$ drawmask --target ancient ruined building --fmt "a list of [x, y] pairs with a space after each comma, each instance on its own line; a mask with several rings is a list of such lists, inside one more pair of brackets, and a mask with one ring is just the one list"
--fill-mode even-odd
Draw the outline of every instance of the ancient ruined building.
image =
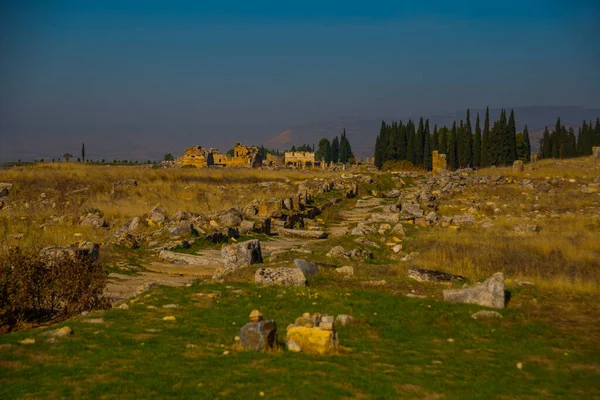
[[189, 165], [194, 166], [198, 168], [203, 168], [214, 164], [213, 155], [219, 150], [211, 148], [209, 149], [202, 148], [202, 146], [197, 145], [186, 149], [183, 156], [176, 161], [176, 164], [182, 166]]
[[321, 164], [315, 161], [315, 153], [311, 152], [301, 152], [295, 151], [293, 152], [285, 152], [284, 158], [285, 166], [299, 168], [303, 169], [308, 168], [312, 168], [316, 167]]
[[211, 166], [232, 167], [237, 167], [256, 168], [262, 166], [262, 158], [259, 152], [259, 147], [249, 147], [236, 142], [234, 145], [234, 153], [232, 157], [226, 154], [219, 153], [217, 149], [204, 149], [200, 146], [189, 148], [185, 151], [184, 156], [176, 162], [181, 166], [190, 165], [200, 168]]
[[263, 166], [268, 167], [280, 167], [284, 165], [284, 158], [281, 156], [271, 154], [267, 153], [266, 157], [267, 158], [263, 160]]

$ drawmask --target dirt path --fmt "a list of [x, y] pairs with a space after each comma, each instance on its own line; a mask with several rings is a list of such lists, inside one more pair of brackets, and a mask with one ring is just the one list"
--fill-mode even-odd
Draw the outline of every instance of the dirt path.
[[[134, 297], [143, 291], [144, 286], [152, 285], [179, 286], [189, 285], [198, 278], [210, 278], [216, 268], [223, 265], [220, 250], [201, 250], [194, 255], [197, 263], [193, 264], [174, 262], [167, 262], [161, 259], [142, 265], [146, 270], [135, 275], [127, 275], [114, 273], [109, 275], [109, 282], [104, 294], [114, 302]], [[383, 199], [368, 197], [364, 197], [358, 200], [355, 207], [340, 212], [341, 220], [329, 227], [328, 231], [332, 237], [342, 236], [348, 233], [350, 224], [368, 221], [370, 215], [377, 207], [381, 207], [384, 203]], [[261, 241], [261, 249], [264, 256], [287, 251], [296, 251], [299, 255], [309, 251], [302, 248], [316, 240], [299, 239], [275, 236], [270, 241]]]

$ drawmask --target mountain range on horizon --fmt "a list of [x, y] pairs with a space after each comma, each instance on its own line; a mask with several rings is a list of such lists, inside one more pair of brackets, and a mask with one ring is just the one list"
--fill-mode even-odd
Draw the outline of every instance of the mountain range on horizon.
[[[34, 135], [35, 143], [31, 142], [31, 135], [26, 139], [18, 135], [7, 136], [0, 133], [0, 161], [9, 161], [59, 158], [67, 151], [78, 157], [82, 142], [85, 142], [87, 158], [94, 160], [159, 160], [169, 151], [178, 158], [186, 148], [198, 144], [204, 147], [216, 147], [223, 151], [231, 148], [236, 141], [249, 145], [263, 145], [267, 148], [281, 151], [303, 144], [316, 145], [323, 136], [331, 140], [345, 129], [355, 155], [360, 158], [373, 156], [375, 141], [383, 119], [387, 122], [412, 119], [416, 124], [421, 116], [365, 118], [348, 116], [324, 121], [302, 124], [289, 127], [273, 124], [224, 124], [154, 127], [100, 127], [96, 130], [87, 128], [84, 134], [46, 134], [42, 130]], [[531, 106], [514, 108], [518, 131], [528, 124], [533, 151], [537, 150], [545, 126], [552, 130], [558, 116], [564, 125], [577, 129], [583, 121], [596, 120], [600, 115], [600, 108], [588, 108], [576, 106]], [[435, 115], [423, 115], [423, 119], [429, 119], [431, 132], [437, 126], [451, 126], [453, 122], [466, 118], [466, 109], [451, 113]], [[486, 109], [471, 109], [471, 123], [474, 130], [476, 117], [479, 112], [482, 128]], [[119, 139], [105, 140], [102, 132], [108, 129], [117, 131]], [[499, 117], [501, 108], [492, 108], [490, 112], [490, 125]]]

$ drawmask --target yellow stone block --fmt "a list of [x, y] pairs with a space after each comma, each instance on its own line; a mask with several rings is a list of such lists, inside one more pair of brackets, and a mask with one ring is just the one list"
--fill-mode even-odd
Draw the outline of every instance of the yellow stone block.
[[287, 339], [298, 343], [304, 353], [313, 354], [327, 354], [336, 353], [336, 348], [334, 338], [334, 332], [330, 331], [322, 330], [318, 328], [297, 327], [293, 327], [287, 330]]

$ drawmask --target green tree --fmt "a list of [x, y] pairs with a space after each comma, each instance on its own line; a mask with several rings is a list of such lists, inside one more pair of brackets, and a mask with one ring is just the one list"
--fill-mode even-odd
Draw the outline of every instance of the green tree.
[[473, 167], [479, 167], [482, 165], [481, 160], [482, 136], [481, 135], [480, 120], [479, 113], [477, 113], [476, 120], [475, 135], [474, 137], [472, 151], [473, 149]]
[[516, 123], [513, 108], [511, 110], [508, 122], [508, 127], [506, 135], [506, 139], [508, 142], [507, 146], [508, 150], [508, 153], [506, 157], [505, 164], [509, 165], [513, 163], [517, 159], [516, 152]]
[[85, 163], [85, 144], [83, 143], [82, 142], [81, 158]]
[[354, 158], [349, 140], [347, 138], [345, 128], [344, 128], [340, 141], [340, 146], [339, 161], [343, 163], [346, 163], [350, 161]]
[[457, 130], [456, 121], [454, 121], [450, 137], [448, 148], [448, 152], [447, 156], [449, 166], [453, 169], [458, 169], [459, 165], [458, 157], [457, 140]]
[[406, 137], [407, 137], [406, 158], [411, 163], [415, 164], [416, 160], [416, 135], [414, 125], [410, 119], [407, 124]]
[[432, 151], [439, 150], [439, 144], [438, 131], [437, 124], [435, 124], [432, 136], [431, 143], [432, 147]]
[[523, 132], [523, 138], [526, 154], [525, 162], [529, 162], [531, 159], [531, 146], [529, 134], [527, 125], [525, 125]]
[[336, 163], [339, 161], [339, 157], [340, 145], [338, 137], [336, 136], [331, 143], [331, 156], [330, 158], [331, 162]]
[[541, 137], [540, 144], [541, 154], [542, 158], [551, 158], [552, 156], [552, 144], [550, 134], [548, 128], [549, 127], [545, 127], [542, 138]]
[[326, 138], [322, 138], [319, 142], [317, 151], [315, 155], [317, 160], [324, 160], [327, 165], [331, 162], [331, 156], [332, 152], [331, 149], [331, 145], [328, 139]]
[[439, 143], [438, 145], [440, 154], [448, 154], [448, 128], [445, 126], [443, 126], [438, 134], [439, 136]]
[[[595, 135], [594, 142], [594, 146], [600, 146], [600, 118], [597, 118], [596, 121], [594, 131], [594, 137]], [[590, 130], [591, 128], [591, 122], [590, 124]]]
[[73, 155], [72, 154], [67, 152], [68, 153], [64, 153], [63, 156], [67, 162], [72, 158], [73, 158]]
[[490, 132], [489, 105], [486, 109], [486, 112], [482, 136], [481, 159], [481, 165], [484, 167], [490, 166], [489, 140]]
[[174, 157], [173, 156], [170, 152], [165, 154], [163, 160], [166, 161], [171, 162], [169, 161], [174, 161]]
[[423, 165], [424, 140], [424, 122], [421, 116], [419, 123], [417, 131], [415, 137], [415, 142], [414, 149], [415, 153], [414, 158], [414, 165]]
[[423, 163], [423, 166], [428, 170], [432, 170], [432, 150], [430, 130], [429, 124], [429, 120], [426, 120], [425, 126], [424, 137]]

